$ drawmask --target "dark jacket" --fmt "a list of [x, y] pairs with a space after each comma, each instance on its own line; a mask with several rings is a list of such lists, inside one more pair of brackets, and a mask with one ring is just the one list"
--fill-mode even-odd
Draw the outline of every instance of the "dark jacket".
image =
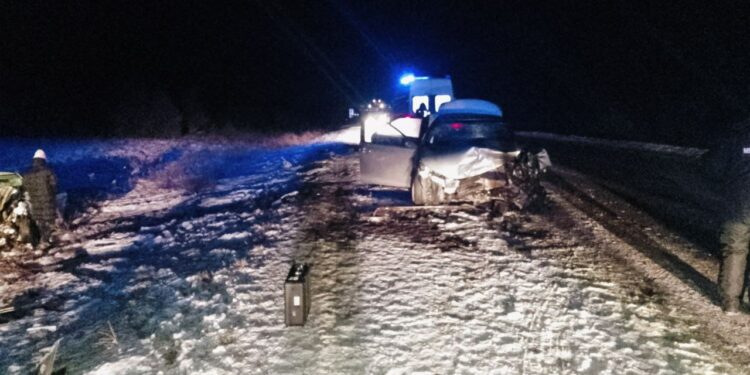
[[23, 179], [23, 185], [25, 190], [29, 196], [31, 207], [31, 215], [33, 220], [39, 224], [48, 227], [53, 225], [55, 221], [57, 212], [56, 203], [56, 193], [57, 183], [55, 175], [47, 165], [45, 160], [36, 158], [33, 162], [31, 170], [24, 174]]
[[721, 210], [726, 219], [736, 219], [750, 211], [750, 131], [745, 131], [741, 129], [733, 132], [730, 136], [724, 138], [707, 152], [703, 157], [703, 161], [706, 175], [712, 180], [716, 182], [717, 192], [723, 205]]

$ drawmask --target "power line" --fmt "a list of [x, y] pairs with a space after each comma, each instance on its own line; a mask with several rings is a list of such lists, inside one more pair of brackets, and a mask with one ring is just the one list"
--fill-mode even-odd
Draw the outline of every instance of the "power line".
[[272, 3], [273, 9], [266, 3], [262, 0], [255, 0], [256, 4], [265, 11], [268, 16], [285, 35], [290, 40], [294, 43], [336, 89], [352, 103], [357, 103], [362, 101], [362, 97], [356, 88], [344, 75], [341, 71], [314, 42], [310, 37], [306, 36], [294, 22], [288, 17], [284, 13], [277, 4]]

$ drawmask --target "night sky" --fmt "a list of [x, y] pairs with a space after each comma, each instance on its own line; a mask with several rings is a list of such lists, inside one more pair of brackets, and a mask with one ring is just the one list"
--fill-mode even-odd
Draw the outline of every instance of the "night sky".
[[317, 127], [331, 127], [343, 123], [347, 108], [377, 96], [390, 100], [400, 95], [397, 78], [406, 69], [422, 75], [451, 75], [457, 96], [489, 99], [502, 105], [509, 122], [518, 128], [702, 146], [716, 140], [732, 125], [750, 116], [750, 3], [746, 1], [694, 1], [634, 3], [629, 1], [580, 2], [480, 1], [246, 1], [230, 2], [205, 1], [133, 2], [4, 1], [0, 7], [0, 120], [2, 135], [53, 136], [106, 136], [171, 134], [181, 118], [192, 128], [234, 128], [259, 131], [301, 130]]

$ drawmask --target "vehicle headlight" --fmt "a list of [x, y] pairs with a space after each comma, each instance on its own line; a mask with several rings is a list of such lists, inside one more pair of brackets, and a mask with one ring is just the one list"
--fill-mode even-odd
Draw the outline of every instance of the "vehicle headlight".
[[367, 116], [364, 123], [366, 127], [370, 128], [374, 128], [372, 129], [375, 130], [374, 127], [377, 126], [378, 122], [375, 116]]
[[367, 116], [364, 121], [364, 126], [368, 129], [373, 133], [388, 134], [396, 132], [388, 126], [390, 119], [390, 115], [383, 113], [378, 114], [372, 114]]
[[388, 114], [382, 113], [378, 113], [380, 114], [372, 114], [367, 116], [365, 120], [365, 125], [369, 126], [376, 125], [387, 125], [390, 120], [390, 116]]

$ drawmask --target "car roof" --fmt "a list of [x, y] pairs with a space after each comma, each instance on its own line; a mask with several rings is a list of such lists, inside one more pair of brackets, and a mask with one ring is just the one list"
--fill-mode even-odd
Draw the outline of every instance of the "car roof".
[[465, 115], [484, 115], [502, 117], [502, 110], [495, 104], [488, 101], [477, 99], [458, 99], [446, 103], [441, 106], [437, 115], [438, 118], [445, 115], [454, 115], [458, 114]]
[[453, 95], [453, 90], [451, 78], [427, 78], [425, 79], [418, 79], [411, 83], [410, 88], [410, 96], [427, 95]]

